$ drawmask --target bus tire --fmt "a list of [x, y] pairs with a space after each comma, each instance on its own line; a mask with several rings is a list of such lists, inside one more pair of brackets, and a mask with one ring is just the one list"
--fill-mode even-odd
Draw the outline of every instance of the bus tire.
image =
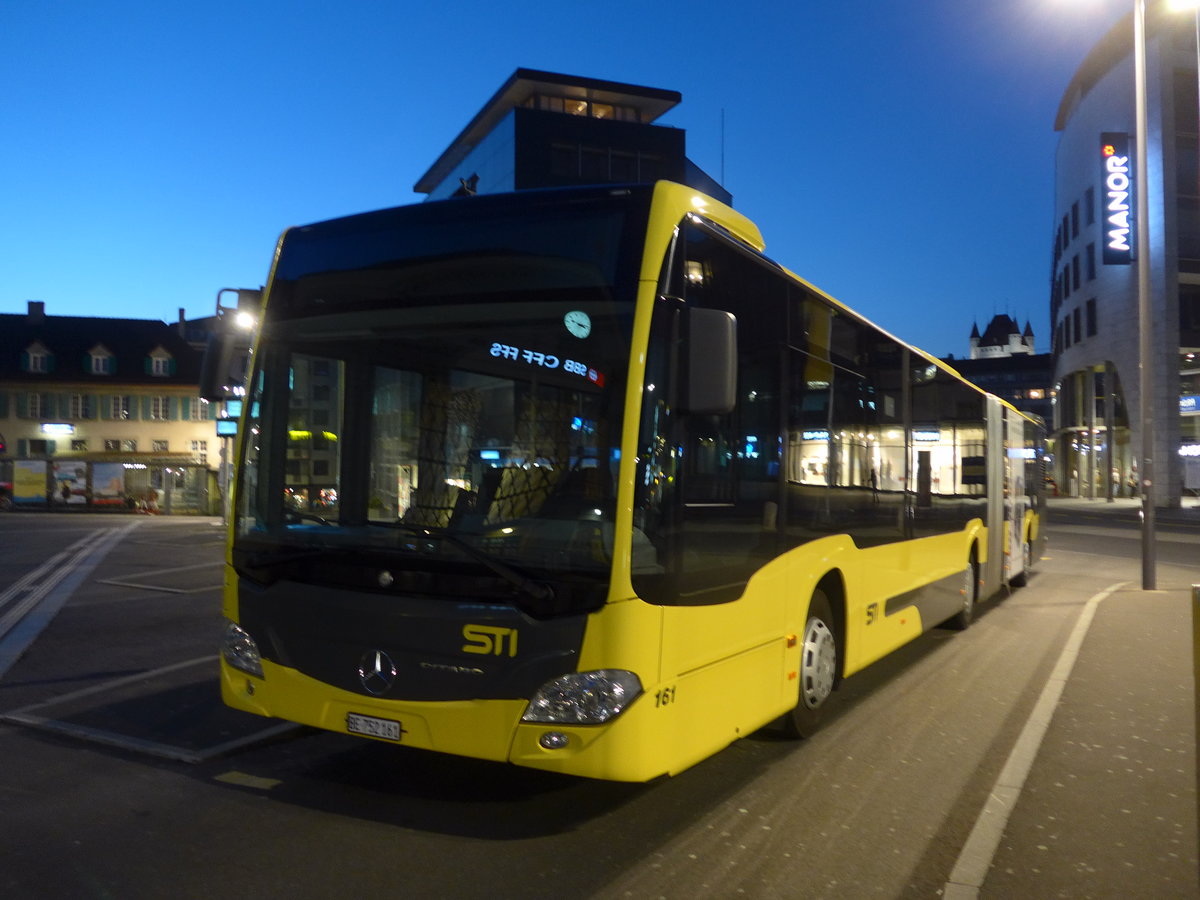
[[1011, 579], [1011, 585], [1018, 587], [1023, 587], [1027, 585], [1030, 572], [1032, 568], [1032, 547], [1030, 542], [1026, 540], [1023, 547], [1022, 570]]
[[818, 729], [836, 683], [839, 666], [836, 626], [829, 601], [824, 592], [818, 587], [810, 601], [807, 619], [802, 637], [799, 677], [799, 696], [796, 706], [782, 718], [783, 733], [792, 738], [804, 738], [812, 736]]
[[947, 626], [956, 630], [965, 630], [972, 622], [978, 597], [978, 585], [979, 569], [975, 550], [972, 548], [963, 577], [963, 582], [960, 591], [963, 597], [959, 612], [947, 621]]

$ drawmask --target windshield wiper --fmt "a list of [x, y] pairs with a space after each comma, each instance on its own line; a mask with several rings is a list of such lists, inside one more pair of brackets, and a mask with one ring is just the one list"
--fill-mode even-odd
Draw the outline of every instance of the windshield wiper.
[[449, 531], [433, 529], [399, 522], [381, 521], [375, 520], [368, 524], [402, 531], [418, 536], [444, 539], [471, 558], [481, 563], [539, 604], [549, 605], [554, 598], [554, 592], [550, 585], [534, 580], [518, 569], [490, 555]]

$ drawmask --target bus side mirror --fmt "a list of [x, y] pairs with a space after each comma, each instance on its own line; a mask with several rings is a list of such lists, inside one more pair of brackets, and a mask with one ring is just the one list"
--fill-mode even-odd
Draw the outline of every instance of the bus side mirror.
[[692, 308], [688, 310], [686, 413], [720, 415], [732, 412], [736, 403], [737, 373], [737, 321], [732, 314], [722, 310]]
[[218, 401], [226, 399], [229, 395], [228, 387], [231, 382], [230, 369], [233, 362], [234, 342], [229, 335], [219, 330], [210, 334], [202, 361], [199, 390], [200, 397], [209, 401]]

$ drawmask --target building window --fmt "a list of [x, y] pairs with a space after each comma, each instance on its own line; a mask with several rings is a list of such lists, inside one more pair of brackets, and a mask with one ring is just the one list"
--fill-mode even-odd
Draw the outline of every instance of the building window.
[[1089, 299], [1086, 304], [1086, 333], [1088, 337], [1097, 335], [1097, 308], [1095, 299]]
[[54, 415], [52, 408], [51, 396], [46, 394], [38, 393], [29, 393], [27, 397], [26, 412], [27, 418], [36, 419], [48, 418]]
[[1092, 281], [1097, 277], [1095, 244], [1088, 244], [1086, 248], [1086, 264], [1087, 280]]
[[1081, 286], [1081, 271], [1080, 258], [1077, 253], [1072, 260], [1072, 267], [1073, 287], [1077, 292]]
[[155, 396], [151, 398], [151, 408], [150, 419], [158, 421], [165, 421], [169, 419], [170, 415], [170, 398], [166, 396]]
[[24, 354], [25, 360], [24, 370], [29, 373], [45, 374], [51, 371], [53, 367], [51, 361], [52, 356], [48, 349], [38, 341], [27, 348]]
[[123, 439], [120, 442], [120, 449], [124, 452], [137, 452], [137, 440]]
[[94, 418], [94, 413], [92, 397], [85, 394], [72, 394], [70, 400], [70, 417], [73, 419], [90, 419]]
[[152, 357], [152, 370], [151, 374], [155, 376], [166, 376], [170, 375], [170, 365], [171, 361], [169, 357]]
[[120, 420], [129, 420], [132, 416], [132, 398], [128, 395], [115, 395], [110, 398], [110, 418]]
[[1085, 224], [1090, 226], [1095, 224], [1095, 193], [1094, 188], [1090, 187], [1086, 190], [1084, 203], [1085, 211]]
[[93, 351], [90, 357], [90, 373], [96, 375], [110, 375], [113, 371], [113, 357], [106, 352], [100, 353]]
[[1072, 206], [1071, 213], [1071, 233], [1073, 239], [1079, 236], [1080, 220], [1080, 214], [1079, 203], [1075, 202]]
[[1063, 298], [1065, 299], [1071, 295], [1071, 281], [1069, 271], [1067, 267], [1064, 267], [1062, 275], [1063, 293]]
[[152, 451], [163, 453], [169, 452], [168, 448], [169, 444], [169, 440], [154, 440], [152, 443]]
[[104, 450], [107, 452], [116, 452], [120, 450], [120, 439], [104, 439]]
[[45, 439], [31, 439], [29, 442], [29, 449], [30, 455], [37, 456], [49, 456], [49, 442]]
[[204, 440], [191, 440], [191, 455], [202, 463], [206, 463], [207, 459], [207, 442]]
[[86, 439], [71, 439], [71, 450], [74, 452], [88, 452], [88, 443]]
[[189, 407], [189, 417], [191, 422], [206, 421], [209, 419], [209, 401], [204, 399], [196, 398], [192, 398]]
[[1072, 320], [1074, 336], [1074, 342], [1078, 343], [1082, 340], [1081, 319], [1081, 310], [1077, 306], [1073, 311], [1072, 316]]

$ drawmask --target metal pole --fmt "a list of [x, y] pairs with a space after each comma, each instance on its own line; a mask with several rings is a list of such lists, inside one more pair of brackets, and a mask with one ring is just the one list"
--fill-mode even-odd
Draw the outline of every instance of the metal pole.
[[1137, 263], [1138, 285], [1140, 423], [1142, 446], [1142, 548], [1143, 590], [1154, 590], [1156, 586], [1153, 456], [1153, 357], [1152, 318], [1150, 306], [1150, 268], [1148, 230], [1148, 149], [1145, 0], [1134, 0], [1134, 40], [1137, 167]]
[[1114, 411], [1115, 407], [1115, 393], [1112, 387], [1113, 375], [1113, 366], [1106, 361], [1104, 369], [1104, 379], [1103, 383], [1105, 396], [1104, 406], [1105, 436], [1105, 468], [1106, 502], [1110, 503], [1114, 502], [1114, 492], [1117, 486], [1112, 476], [1113, 470], [1113, 448], [1115, 433]]
[[[1197, 734], [1200, 734], [1200, 584], [1192, 584], [1191, 589], [1193, 651], [1194, 698], [1195, 708], [1195, 722]], [[1198, 753], [1196, 762], [1198, 782], [1200, 785], [1200, 753]], [[1197, 821], [1200, 826], [1200, 805], [1197, 805]]]

